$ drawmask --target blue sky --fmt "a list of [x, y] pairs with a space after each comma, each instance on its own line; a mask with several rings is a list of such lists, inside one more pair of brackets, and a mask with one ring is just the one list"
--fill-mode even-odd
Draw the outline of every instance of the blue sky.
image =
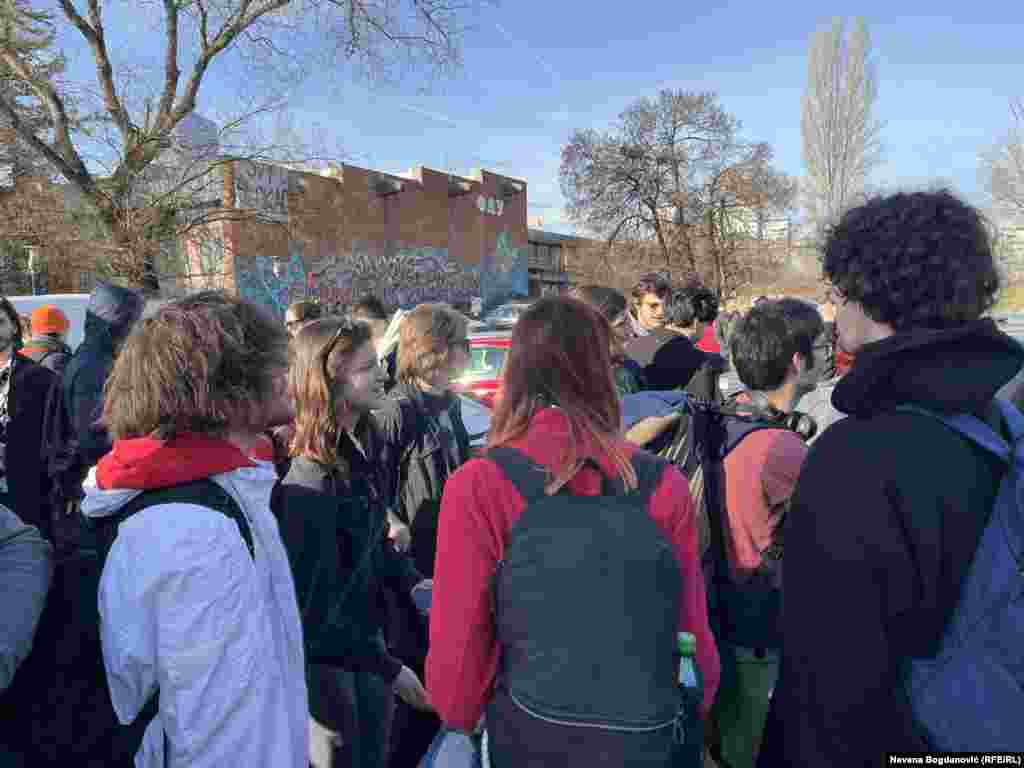
[[[573, 231], [563, 213], [558, 181], [559, 151], [575, 128], [607, 127], [631, 101], [666, 88], [717, 91], [723, 106], [742, 120], [745, 137], [772, 143], [779, 169], [798, 176], [801, 172], [799, 114], [810, 34], [834, 15], [863, 15], [872, 34], [880, 84], [877, 114], [884, 123], [885, 162], [872, 181], [887, 186], [919, 186], [937, 178], [948, 180], [979, 206], [988, 203], [978, 177], [977, 151], [1004, 135], [1010, 124], [1009, 99], [1024, 96], [1021, 32], [1024, 28], [1024, 3], [984, 3], [983, 13], [969, 3], [864, 0], [860, 2], [812, 3], [721, 2], [709, 5], [653, 0], [631, 4], [586, 2], [579, 0], [505, 0], [469, 19], [462, 71], [452, 79], [431, 83], [426, 91], [419, 80], [373, 87], [349, 79], [342, 67], [332, 77], [315, 76], [291, 94], [291, 109], [298, 129], [326, 136], [353, 163], [399, 172], [421, 164], [462, 173], [481, 166], [529, 181], [530, 214], [543, 216], [546, 229]], [[230, 101], [236, 87], [231, 66], [214, 69], [200, 100], [200, 112], [211, 113]], [[117, 24], [116, 31], [147, 36], [136, 15]], [[90, 63], [82, 56], [73, 58], [73, 68]]]

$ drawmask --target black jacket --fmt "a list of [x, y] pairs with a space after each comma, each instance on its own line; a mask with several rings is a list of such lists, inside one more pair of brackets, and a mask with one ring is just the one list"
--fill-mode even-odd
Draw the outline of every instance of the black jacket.
[[62, 340], [49, 335], [33, 336], [27, 343], [21, 353], [37, 363], [59, 375], [63, 372], [71, 358], [73, 352]]
[[643, 370], [643, 384], [645, 389], [660, 390], [685, 389], [689, 395], [705, 400], [720, 400], [718, 389], [718, 376], [728, 368], [724, 357], [699, 350], [688, 337], [662, 329], [629, 341], [626, 346], [626, 354]]
[[293, 572], [302, 619], [307, 662], [372, 672], [391, 682], [403, 665], [389, 654], [380, 639], [386, 619], [379, 589], [386, 586], [406, 596], [421, 579], [409, 559], [398, 554], [387, 537], [388, 525], [385, 504], [379, 493], [378, 468], [366, 460], [347, 436], [342, 438], [342, 452], [351, 459], [352, 481], [347, 485], [336, 471], [305, 457], [295, 457], [285, 478], [275, 487], [271, 506], [277, 518]]
[[36, 527], [48, 538], [50, 531], [49, 519], [42, 506], [49, 490], [49, 480], [40, 453], [44, 408], [47, 396], [56, 378], [53, 372], [18, 354], [12, 361], [13, 369], [8, 402], [9, 423], [6, 432], [5, 470], [11, 509], [25, 522]]
[[113, 365], [115, 350], [141, 315], [144, 305], [142, 295], [121, 287], [100, 282], [91, 296], [86, 315], [83, 341], [65, 368], [62, 383], [62, 392], [65, 408], [77, 434], [79, 449], [84, 467], [91, 467], [112, 448], [107, 431], [95, 425], [102, 412], [103, 389]]
[[916, 729], [901, 687], [901, 669], [908, 656], [933, 656], [958, 599], [960, 588], [991, 510], [1004, 469], [996, 459], [930, 417], [893, 411], [901, 403], [945, 413], [969, 412], [991, 420], [993, 396], [1024, 364], [1024, 349], [987, 319], [957, 330], [903, 334], [866, 346], [857, 356], [855, 366], [834, 388], [833, 405], [850, 416], [831, 427], [812, 447], [795, 490], [787, 519], [783, 617], [783, 661], [759, 766], [876, 766], [888, 751], [922, 751], [926, 748]]
[[[469, 457], [470, 441], [461, 416], [461, 405], [457, 396], [449, 395], [442, 397], [425, 394], [417, 386], [401, 381], [394, 389], [385, 407], [374, 413], [382, 439], [380, 461], [394, 479], [395, 515], [410, 527], [412, 538], [410, 552], [419, 570], [429, 577], [433, 574], [440, 502], [445, 482], [450, 474]], [[452, 451], [452, 441], [437, 421], [441, 409], [447, 410], [454, 434], [456, 450]]]

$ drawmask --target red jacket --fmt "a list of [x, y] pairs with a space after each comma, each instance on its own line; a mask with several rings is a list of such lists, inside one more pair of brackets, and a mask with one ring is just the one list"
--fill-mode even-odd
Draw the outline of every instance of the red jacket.
[[[526, 506], [522, 498], [493, 462], [476, 458], [462, 467], [448, 479], [442, 500], [430, 627], [430, 649], [425, 669], [429, 699], [449, 728], [474, 729], [490, 698], [500, 659], [492, 611], [491, 581], [512, 527]], [[697, 530], [694, 509], [685, 478], [674, 468], [665, 472], [649, 503], [649, 514], [673, 548], [680, 565], [683, 586], [678, 629], [694, 633], [697, 640], [697, 660], [704, 682], [704, 715], [713, 703], [719, 680], [719, 656], [708, 622], [705, 590], [697, 553]], [[510, 444], [538, 463], [555, 470], [569, 437], [566, 419], [556, 408], [548, 408], [535, 414], [527, 436]], [[568, 486], [576, 495], [597, 495], [601, 491], [601, 477], [592, 469], [582, 469]], [[606, 455], [592, 452], [606, 472], [613, 475], [615, 469]], [[638, 449], [624, 441], [620, 445], [629, 456]]]

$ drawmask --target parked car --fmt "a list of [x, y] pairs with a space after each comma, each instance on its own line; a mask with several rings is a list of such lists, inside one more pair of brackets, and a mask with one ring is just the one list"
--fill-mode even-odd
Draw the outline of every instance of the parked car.
[[492, 410], [473, 397], [460, 393], [462, 419], [470, 438], [470, 444], [473, 449], [481, 449], [485, 446], [491, 423]]
[[496, 400], [500, 386], [500, 378], [511, 343], [511, 331], [488, 331], [477, 333], [472, 333], [469, 338], [470, 348], [470, 359], [464, 374], [454, 382], [456, 390], [473, 398], [491, 409], [495, 407]]
[[531, 306], [531, 302], [510, 302], [498, 306], [486, 313], [481, 321], [485, 326], [489, 326], [495, 328], [506, 328], [515, 325], [522, 313]]

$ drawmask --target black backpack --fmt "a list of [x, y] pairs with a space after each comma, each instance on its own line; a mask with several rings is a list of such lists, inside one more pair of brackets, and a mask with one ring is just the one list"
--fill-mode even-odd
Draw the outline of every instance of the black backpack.
[[[689, 719], [676, 675], [677, 626], [681, 601], [680, 568], [671, 545], [648, 514], [648, 501], [669, 463], [643, 452], [636, 452], [632, 462], [638, 477], [638, 490], [626, 493], [621, 481], [605, 478], [601, 496], [574, 496], [566, 488], [551, 496], [544, 493], [550, 474], [519, 451], [509, 448], [494, 448], [487, 453], [526, 501], [526, 508], [513, 526], [493, 583], [496, 631], [502, 651], [495, 696], [506, 697], [517, 709], [541, 723], [578, 727], [578, 752], [585, 753], [586, 733], [614, 732], [627, 739], [642, 733], [648, 745], [655, 739], [664, 747], [666, 760], [694, 735], [685, 732]], [[585, 754], [567, 755], [564, 765], [579, 765]]]
[[183, 503], [199, 504], [219, 512], [235, 521], [251, 555], [255, 554], [251, 530], [242, 510], [226, 491], [209, 479], [143, 492], [126, 504], [116, 515], [101, 519], [77, 518], [82, 529], [76, 548], [57, 554], [53, 579], [31, 652], [0, 699], [0, 728], [8, 731], [0, 741], [15, 745], [25, 755], [27, 768], [69, 766], [96, 768], [103, 766], [132, 766], [146, 729], [158, 710], [159, 691], [155, 692], [133, 723], [122, 727], [113, 709], [102, 655], [98, 591], [105, 560], [117, 534], [119, 524], [144, 508], [162, 504]]
[[661, 456], [680, 467], [687, 478], [698, 516], [699, 544], [708, 598], [709, 616], [716, 638], [734, 645], [758, 649], [780, 648], [781, 636], [779, 625], [781, 602], [779, 578], [783, 548], [781, 538], [782, 521], [778, 523], [779, 538], [763, 556], [763, 566], [740, 586], [734, 583], [728, 566], [725, 531], [728, 524], [725, 508], [725, 459], [749, 434], [766, 429], [785, 429], [799, 433], [806, 428], [806, 415], [798, 413], [786, 415], [729, 403], [720, 405], [703, 401], [689, 401], [670, 444], [661, 452]]

